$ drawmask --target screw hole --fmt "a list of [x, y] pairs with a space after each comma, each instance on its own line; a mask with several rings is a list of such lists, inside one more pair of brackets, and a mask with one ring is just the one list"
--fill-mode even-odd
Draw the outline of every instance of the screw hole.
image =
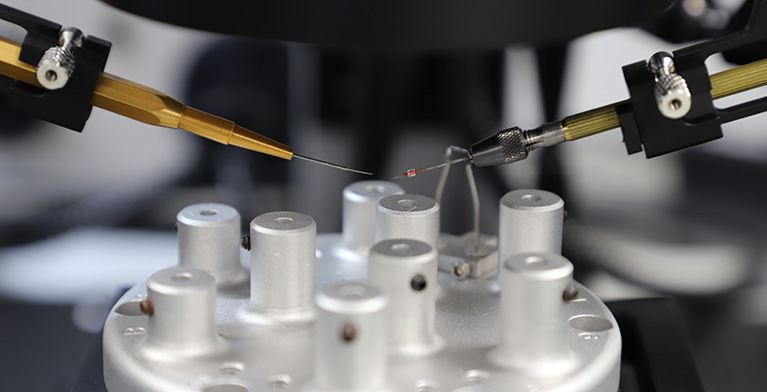
[[398, 243], [392, 245], [391, 248], [392, 251], [403, 253], [407, 252], [411, 250], [411, 246], [409, 244], [405, 243]]
[[528, 194], [521, 197], [523, 201], [532, 201], [534, 202], [541, 201], [541, 197], [537, 195], [532, 194]]
[[344, 286], [339, 289], [339, 293], [344, 297], [362, 297], [365, 292], [365, 288], [361, 286], [353, 285], [347, 285], [349, 286]]
[[129, 301], [122, 304], [118, 306], [115, 310], [115, 312], [121, 315], [128, 316], [140, 316], [145, 315], [141, 305], [142, 301], [137, 301]]
[[365, 187], [365, 190], [369, 193], [376, 194], [380, 194], [385, 192], [385, 188], [381, 185], [369, 185]]
[[265, 380], [271, 389], [284, 390], [288, 389], [292, 381], [292, 379], [289, 375], [285, 374], [279, 374], [270, 376]]
[[427, 379], [424, 379], [416, 381], [415, 388], [415, 392], [433, 392], [437, 391], [437, 384], [435, 381]]
[[183, 272], [185, 273], [179, 273], [172, 276], [171, 279], [173, 281], [180, 282], [189, 280], [193, 279], [191, 273]]
[[418, 202], [416, 200], [410, 199], [402, 199], [397, 202], [398, 205], [404, 208], [410, 209], [414, 209], [418, 206]]
[[525, 258], [525, 260], [524, 261], [526, 265], [529, 265], [542, 263], [546, 260], [544, 258], [536, 256], [532, 256]]
[[213, 216], [217, 215], [217, 211], [213, 210], [202, 210], [204, 211], [200, 211], [200, 215], [205, 216]]
[[682, 106], [682, 102], [678, 99], [673, 99], [669, 104], [670, 109], [675, 110], [679, 110]]
[[285, 225], [293, 223], [294, 221], [292, 218], [288, 217], [279, 217], [274, 219], [274, 222], [278, 224], [282, 224]]
[[601, 332], [606, 331], [613, 328], [612, 323], [608, 320], [604, 318], [598, 316], [592, 315], [583, 315], [574, 317], [569, 320], [569, 325], [574, 328], [582, 331], [589, 332]]
[[465, 379], [467, 382], [474, 383], [478, 384], [487, 382], [490, 378], [490, 372], [483, 370], [477, 370], [475, 369], [467, 371], [465, 375]]
[[224, 362], [219, 367], [219, 373], [226, 375], [237, 375], [241, 374], [244, 369], [244, 364], [240, 362]]
[[411, 288], [416, 291], [423, 291], [427, 286], [427, 281], [425, 277], [421, 274], [416, 274], [411, 280]]
[[56, 72], [52, 70], [48, 70], [45, 74], [45, 79], [50, 82], [55, 82], [58, 78], [58, 76]]

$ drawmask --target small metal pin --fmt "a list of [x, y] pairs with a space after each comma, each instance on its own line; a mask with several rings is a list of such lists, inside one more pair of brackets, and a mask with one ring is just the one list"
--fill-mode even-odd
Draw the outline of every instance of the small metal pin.
[[294, 153], [293, 152], [293, 157], [327, 166], [342, 170], [356, 173], [366, 175], [372, 176], [373, 174], [369, 172], [359, 170], [350, 168], [336, 164], [309, 157], [304, 156]]
[[440, 168], [450, 165], [459, 163], [465, 161], [469, 160], [472, 158], [468, 156], [459, 158], [436, 165], [416, 170], [412, 169], [400, 175], [393, 177], [392, 180], [404, 177], [413, 177], [417, 174], [422, 172]]
[[[437, 203], [441, 205], [442, 195], [443, 197], [444, 190], [451, 165], [445, 165], [440, 176], [435, 194], [435, 199]], [[469, 151], [463, 148], [455, 146], [449, 146], [446, 150], [444, 158], [445, 163], [453, 160], [453, 154], [458, 153], [462, 154], [464, 156], [461, 158], [472, 157]]]
[[149, 316], [153, 316], [154, 312], [153, 304], [150, 298], [147, 298], [139, 303], [140, 307], [141, 313]]

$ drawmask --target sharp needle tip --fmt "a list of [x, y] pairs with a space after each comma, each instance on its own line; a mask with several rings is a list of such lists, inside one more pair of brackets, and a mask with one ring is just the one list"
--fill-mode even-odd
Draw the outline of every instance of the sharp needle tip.
[[293, 157], [327, 166], [346, 171], [366, 175], [372, 176], [374, 173], [359, 170], [328, 162], [313, 158], [294, 153]]

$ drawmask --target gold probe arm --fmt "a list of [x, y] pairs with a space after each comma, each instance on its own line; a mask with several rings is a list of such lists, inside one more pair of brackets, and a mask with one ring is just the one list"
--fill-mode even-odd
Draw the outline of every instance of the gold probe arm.
[[[348, 171], [370, 175], [369, 173], [295, 154], [293, 148], [242, 127], [229, 120], [187, 106], [175, 99], [161, 92], [117, 76], [102, 72], [97, 79], [91, 103], [95, 106], [147, 124], [173, 128], [179, 128], [226, 145], [231, 145], [289, 160], [295, 157]], [[20, 45], [10, 40], [0, 37], [0, 74], [4, 75], [27, 84], [42, 88], [37, 79], [35, 66], [19, 61]]]
[[[767, 59], [762, 59], [754, 62], [729, 69], [710, 76], [712, 100], [715, 100], [746, 91], [762, 86], [767, 85]], [[565, 140], [570, 141], [590, 136], [620, 127], [618, 116], [615, 110], [616, 106], [627, 103], [629, 101], [622, 101], [563, 118], [561, 122]]]
[[[525, 159], [530, 151], [542, 147], [552, 146], [567, 141], [577, 140], [621, 127], [616, 107], [630, 102], [626, 100], [566, 117], [561, 120], [544, 124], [537, 128], [526, 130], [515, 127], [503, 130], [472, 145], [468, 157], [417, 170], [410, 170], [398, 177], [412, 177], [417, 173], [470, 159], [475, 166], [491, 166], [505, 164]], [[729, 69], [710, 76], [711, 90], [711, 98], [715, 100], [763, 86], [767, 84], [767, 58]]]

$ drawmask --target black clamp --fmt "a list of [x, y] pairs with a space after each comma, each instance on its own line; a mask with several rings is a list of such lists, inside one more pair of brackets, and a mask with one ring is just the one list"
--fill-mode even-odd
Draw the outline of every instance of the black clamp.
[[[91, 100], [96, 83], [105, 66], [111, 47], [111, 43], [98, 37], [88, 36], [83, 39], [82, 46], [77, 49], [75, 59], [75, 71], [64, 87], [57, 90], [47, 90], [0, 75], [0, 94], [8, 105], [18, 108], [46, 121], [80, 132], [83, 130], [92, 108]], [[55, 23], [7, 6], [0, 3], [0, 18], [24, 28], [27, 32], [21, 47], [19, 61], [36, 66], [46, 50], [57, 45], [62, 27]]]
[[626, 147], [629, 154], [640, 152], [644, 148], [646, 156], [650, 158], [717, 139], [722, 137], [721, 124], [767, 111], [767, 97], [754, 100], [723, 109], [716, 108], [712, 101], [710, 78], [704, 61], [711, 55], [759, 42], [767, 45], [767, 0], [756, 0], [750, 19], [744, 30], [723, 37], [691, 46], [675, 51], [673, 58], [676, 72], [686, 80], [692, 99], [692, 105], [689, 112], [681, 119], [666, 118], [659, 110], [654, 91], [656, 83], [655, 76], [645, 60], [624, 66], [623, 71], [631, 98], [629, 102], [616, 107]]

